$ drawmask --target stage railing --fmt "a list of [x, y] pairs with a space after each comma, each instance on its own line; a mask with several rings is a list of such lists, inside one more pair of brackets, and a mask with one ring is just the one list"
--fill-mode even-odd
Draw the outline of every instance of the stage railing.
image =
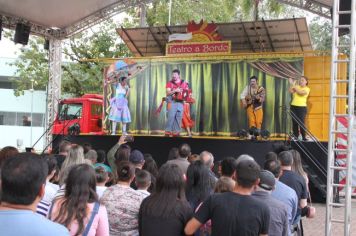
[[316, 138], [304, 124], [296, 115], [296, 114], [287, 107], [283, 107], [284, 112], [291, 117], [291, 119], [295, 121], [299, 126], [300, 128], [305, 130], [306, 133], [309, 137], [311, 142], [315, 143], [319, 150], [320, 150], [321, 154], [318, 158], [311, 154], [311, 153], [306, 146], [307, 142], [301, 141], [299, 141], [297, 136], [296, 138], [292, 132], [286, 132], [288, 135], [290, 139], [295, 141], [294, 143], [303, 153], [305, 157], [307, 157], [309, 164], [312, 164], [314, 168], [317, 168], [323, 176], [324, 177], [326, 178], [327, 174], [327, 170], [324, 166], [320, 161], [320, 158], [327, 157], [328, 151], [326, 147]]

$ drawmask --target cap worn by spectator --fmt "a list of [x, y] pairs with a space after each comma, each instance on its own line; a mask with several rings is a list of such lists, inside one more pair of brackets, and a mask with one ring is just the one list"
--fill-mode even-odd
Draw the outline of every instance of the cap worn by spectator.
[[133, 150], [130, 155], [129, 160], [131, 163], [135, 164], [139, 164], [144, 162], [144, 155], [138, 150]]
[[269, 171], [265, 170], [261, 170], [260, 173], [259, 179], [260, 177], [259, 187], [260, 187], [266, 190], [270, 191], [274, 189], [275, 185], [275, 178], [273, 174]]

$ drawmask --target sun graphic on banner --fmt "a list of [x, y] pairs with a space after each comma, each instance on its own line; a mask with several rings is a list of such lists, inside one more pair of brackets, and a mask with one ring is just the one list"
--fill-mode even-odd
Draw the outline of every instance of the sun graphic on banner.
[[187, 28], [187, 32], [190, 33], [191, 31], [192, 35], [192, 39], [191, 39], [187, 41], [194, 42], [200, 42], [215, 41], [219, 41], [221, 40], [221, 36], [217, 33], [218, 26], [214, 23], [208, 23], [207, 21], [201, 20], [198, 24], [193, 20], [188, 22]]

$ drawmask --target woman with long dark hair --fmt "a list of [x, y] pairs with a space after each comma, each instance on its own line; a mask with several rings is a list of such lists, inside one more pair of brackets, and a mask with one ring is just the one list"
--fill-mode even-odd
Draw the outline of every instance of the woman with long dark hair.
[[66, 180], [65, 191], [65, 195], [55, 200], [48, 214], [48, 218], [67, 227], [70, 232], [70, 235], [76, 236], [80, 235], [87, 236], [109, 236], [109, 228], [106, 207], [99, 204], [96, 192], [96, 183], [95, 172], [93, 168], [86, 164], [78, 164], [80, 165], [73, 166], [70, 171]]
[[297, 150], [293, 149], [289, 151], [291, 152], [293, 156], [292, 171], [293, 171], [303, 177], [305, 180], [308, 192], [309, 192], [309, 186], [308, 188], [309, 180], [307, 173], [304, 170], [302, 165], [301, 156], [299, 152]]
[[202, 161], [199, 160], [194, 162], [188, 167], [187, 172], [186, 193], [187, 199], [194, 211], [198, 205], [209, 197], [214, 191], [215, 184], [212, 179], [210, 175], [209, 171]]
[[145, 163], [144, 164], [142, 169], [148, 171], [151, 175], [151, 184], [149, 188], [148, 187], [148, 192], [152, 193], [154, 191], [156, 183], [156, 181], [158, 174], [158, 168], [156, 162], [153, 158], [152, 155], [147, 153], [148, 154], [144, 154]]
[[183, 177], [183, 173], [177, 165], [173, 164], [164, 164], [159, 171], [156, 183], [156, 191], [153, 193], [142, 202], [139, 215], [139, 230], [140, 236], [145, 236], [168, 235], [173, 236], [184, 235], [184, 226], [191, 217], [193, 213], [191, 208], [185, 197], [185, 182]]
[[131, 235], [135, 236], [138, 235], [138, 215], [140, 206], [144, 196], [130, 187], [131, 182], [135, 179], [135, 170], [134, 166], [130, 163], [126, 161], [122, 161], [118, 164], [117, 171], [118, 180], [117, 184], [110, 187], [105, 191], [100, 201], [106, 206], [108, 213], [110, 229], [110, 236], [119, 235]]

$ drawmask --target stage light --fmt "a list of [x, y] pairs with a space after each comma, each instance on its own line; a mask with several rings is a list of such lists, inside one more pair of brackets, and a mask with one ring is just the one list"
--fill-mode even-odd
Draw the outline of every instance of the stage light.
[[19, 43], [25, 45], [27, 45], [28, 42], [31, 29], [31, 26], [20, 23], [17, 23], [15, 31], [14, 41], [15, 43]]
[[240, 130], [237, 132], [237, 137], [241, 138], [239, 139], [243, 139], [247, 138], [248, 134], [246, 130], [244, 129]]
[[260, 135], [260, 133], [259, 129], [258, 129], [255, 127], [251, 127], [249, 130], [249, 134], [255, 136], [256, 137]]
[[263, 139], [265, 140], [269, 139], [270, 136], [270, 132], [267, 130], [262, 130], [260, 134], [262, 138]]
[[50, 45], [50, 41], [47, 39], [45, 39], [44, 48], [45, 50], [49, 50]]

